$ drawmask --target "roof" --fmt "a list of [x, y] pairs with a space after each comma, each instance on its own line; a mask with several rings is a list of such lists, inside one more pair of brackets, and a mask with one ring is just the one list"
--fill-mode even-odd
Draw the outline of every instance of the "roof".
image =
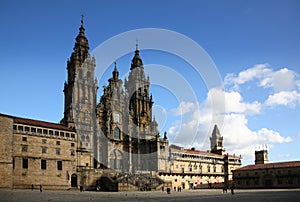
[[288, 162], [277, 162], [273, 163], [259, 164], [254, 164], [245, 166], [238, 169], [235, 170], [237, 171], [247, 171], [251, 170], [266, 169], [277, 168], [300, 167], [300, 161], [290, 161]]
[[48, 128], [60, 130], [65, 130], [73, 132], [77, 132], [76, 131], [63, 125], [55, 123], [47, 122], [39, 120], [30, 119], [26, 118], [22, 118], [9, 115], [3, 114], [0, 113], [0, 116], [5, 116], [13, 119], [14, 123], [22, 124], [27, 125], [43, 127]]
[[170, 145], [170, 147], [171, 149], [178, 150], [178, 152], [188, 153], [190, 154], [205, 155], [209, 156], [222, 157], [227, 156], [231, 158], [241, 158], [241, 156], [232, 155], [226, 154], [222, 155], [218, 154], [208, 151], [204, 151], [193, 149], [185, 149], [182, 147], [175, 145], [171, 144], [173, 145]]

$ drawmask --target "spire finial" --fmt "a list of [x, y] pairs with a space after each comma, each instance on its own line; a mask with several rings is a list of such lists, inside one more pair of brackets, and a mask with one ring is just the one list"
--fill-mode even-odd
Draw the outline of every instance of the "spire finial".
[[136, 51], [138, 51], [138, 39], [136, 39]]
[[114, 70], [117, 70], [117, 61], [115, 59], [114, 64]]
[[84, 15], [82, 13], [81, 18], [81, 25], [83, 28], [84, 20]]

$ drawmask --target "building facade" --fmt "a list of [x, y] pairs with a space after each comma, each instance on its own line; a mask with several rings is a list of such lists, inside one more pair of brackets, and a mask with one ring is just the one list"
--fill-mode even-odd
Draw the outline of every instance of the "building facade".
[[268, 154], [267, 150], [262, 150], [258, 151], [255, 151], [255, 165], [248, 165], [240, 168], [233, 171], [234, 183], [237, 188], [300, 188], [300, 161], [280, 162], [268, 163]]
[[62, 125], [35, 120], [16, 117], [0, 114], [0, 136], [3, 141], [1, 145], [1, 159], [0, 163], [1, 169], [0, 182], [0, 187], [15, 188], [31, 188], [33, 185], [35, 189], [40, 185], [44, 185], [48, 188], [55, 189], [65, 189], [70, 187], [71, 183], [77, 183], [76, 166], [81, 164], [85, 165], [90, 162], [85, 162], [77, 156], [77, 148], [78, 140], [76, 131]]
[[[89, 46], [85, 31], [84, 24], [82, 20], [72, 53], [67, 63], [67, 79], [64, 84], [64, 115], [59, 124], [0, 114], [0, 136], [2, 140], [0, 150], [0, 187], [25, 188], [35, 187], [40, 184], [52, 189], [64, 189], [81, 185], [94, 189], [100, 178], [106, 177], [102, 184], [108, 180], [123, 183], [126, 175], [126, 183], [133, 183], [129, 186], [136, 186], [137, 179], [143, 179], [144, 185], [155, 182], [155, 186], [162, 185], [162, 180], [184, 188], [201, 187], [202, 184], [209, 185], [231, 182], [231, 171], [241, 165], [241, 157], [226, 154], [223, 145], [223, 139], [216, 125], [211, 136], [211, 151], [205, 152], [193, 149], [186, 149], [169, 144], [166, 132], [160, 136], [158, 129], [158, 124], [152, 114], [152, 108], [154, 100], [150, 90], [150, 77], [145, 75], [143, 64], [137, 44], [130, 66], [129, 76], [123, 82], [119, 77], [119, 73], [116, 62], [111, 77], [103, 88], [103, 93], [97, 103], [98, 82], [95, 78], [95, 59], [89, 52]], [[149, 176], [137, 177], [136, 174], [151, 173]]]
[[225, 153], [223, 146], [223, 138], [220, 134], [218, 127], [215, 125], [210, 139], [211, 141], [211, 151], [201, 151], [194, 148], [190, 149], [186, 149], [175, 145], [170, 145], [170, 163], [169, 167], [168, 172], [162, 171], [159, 172], [160, 177], [165, 180], [172, 182], [173, 187], [185, 189], [221, 187], [230, 185], [232, 181], [232, 171], [240, 167], [241, 165], [241, 156], [230, 155]]

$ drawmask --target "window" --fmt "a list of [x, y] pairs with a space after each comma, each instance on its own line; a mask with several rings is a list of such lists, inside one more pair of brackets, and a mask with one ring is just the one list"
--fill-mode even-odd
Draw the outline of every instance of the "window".
[[71, 156], [75, 156], [75, 151], [74, 150], [70, 150], [70, 154]]
[[118, 113], [114, 113], [114, 121], [117, 123], [121, 122], [120, 121], [120, 115]]
[[42, 133], [42, 129], [38, 128], [37, 131], [37, 133], [41, 134]]
[[60, 132], [60, 136], [63, 137], [64, 137], [64, 132]]
[[221, 172], [224, 173], [224, 166], [221, 167]]
[[23, 126], [18, 126], [18, 131], [23, 131]]
[[189, 169], [190, 172], [192, 172], [192, 166], [190, 166]]
[[114, 130], [114, 138], [116, 139], [120, 139], [120, 131], [118, 127], [117, 126]]
[[209, 173], [210, 171], [210, 166], [207, 166], [207, 169]]
[[46, 160], [41, 160], [41, 169], [46, 170], [47, 164]]
[[62, 161], [57, 161], [57, 170], [62, 170]]
[[71, 143], [71, 147], [74, 147], [75, 145], [75, 143]]
[[28, 148], [28, 146], [26, 145], [22, 145], [22, 152], [27, 152]]
[[70, 137], [70, 133], [66, 133], [66, 137], [70, 138], [68, 137]]
[[213, 167], [214, 171], [212, 172], [216, 172], [216, 166]]
[[29, 132], [30, 130], [30, 128], [29, 127], [25, 127], [25, 132]]
[[51, 130], [49, 130], [49, 135], [53, 135], [53, 131]]
[[178, 163], [176, 166], [177, 170], [178, 168]]
[[23, 158], [22, 161], [22, 168], [27, 169], [28, 167], [28, 159], [27, 158]]
[[17, 130], [17, 126], [15, 125], [13, 125], [13, 130]]
[[181, 168], [182, 172], [183, 174], [184, 172], [184, 168]]
[[27, 141], [27, 137], [22, 137], [22, 141]]
[[31, 132], [34, 133], [36, 133], [36, 128], [31, 128]]
[[55, 131], [55, 136], [59, 136], [59, 132], [57, 131]]
[[75, 138], [75, 134], [72, 133], [71, 136], [71, 138]]
[[60, 155], [60, 149], [56, 149], [56, 154], [59, 155]]
[[56, 145], [60, 145], [60, 141], [56, 141]]
[[46, 139], [42, 139], [42, 144], [46, 144], [47, 142], [47, 140]]
[[43, 130], [43, 134], [48, 134], [48, 130], [44, 129]]
[[47, 152], [47, 148], [46, 147], [42, 147], [42, 153], [46, 153]]

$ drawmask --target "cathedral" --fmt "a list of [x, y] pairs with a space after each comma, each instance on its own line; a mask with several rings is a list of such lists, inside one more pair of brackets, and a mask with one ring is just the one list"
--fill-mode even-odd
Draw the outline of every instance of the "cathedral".
[[134, 173], [142, 171], [156, 171], [158, 168], [159, 155], [158, 148], [168, 146], [168, 141], [165, 133], [164, 138], [160, 138], [157, 122], [153, 118], [152, 109], [153, 103], [153, 98], [150, 92], [150, 78], [145, 75], [143, 64], [137, 44], [131, 63], [129, 76], [125, 79], [124, 83], [119, 77], [119, 73], [116, 62], [114, 64], [114, 69], [107, 85], [103, 87], [103, 93], [98, 104], [97, 102], [97, 92], [98, 88], [94, 73], [95, 69], [95, 58], [90, 55], [88, 40], [85, 34], [85, 28], [82, 20], [76, 40], [74, 48], [70, 58], [67, 63], [67, 80], [64, 85], [65, 105], [64, 117], [61, 122], [65, 126], [75, 128], [81, 140], [81, 149], [91, 152], [94, 158], [93, 164], [94, 168], [108, 168], [124, 172]]
[[[131, 62], [128, 66], [129, 74], [124, 80], [120, 79], [116, 61], [111, 75], [103, 89], [98, 89], [98, 82], [95, 76], [96, 61], [89, 51], [89, 44], [85, 32], [84, 23], [82, 19], [73, 50], [67, 62], [67, 78], [64, 84], [64, 114], [59, 124], [38, 120], [13, 116], [0, 113], [0, 160], [0, 188], [36, 188], [42, 185], [46, 189], [66, 189], [82, 187], [87, 190], [95, 190], [98, 186], [104, 191], [153, 190], [160, 190], [165, 187], [176, 187], [186, 189], [221, 187], [232, 182], [232, 171], [241, 166], [241, 156], [226, 154], [223, 145], [223, 138], [216, 124], [212, 132], [210, 151], [201, 151], [194, 148], [187, 149], [176, 145], [170, 145], [166, 132], [161, 136], [158, 130], [158, 125], [152, 112], [154, 100], [150, 90], [150, 78], [145, 73], [142, 59], [137, 43]], [[99, 101], [97, 94], [98, 90], [102, 92]]]

